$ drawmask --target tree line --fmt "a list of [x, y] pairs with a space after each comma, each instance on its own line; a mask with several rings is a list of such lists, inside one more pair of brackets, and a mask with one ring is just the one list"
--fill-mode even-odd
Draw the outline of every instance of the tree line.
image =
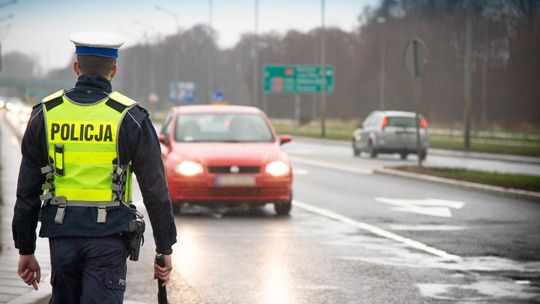
[[[257, 64], [259, 73], [263, 73], [263, 66], [269, 64], [318, 64], [320, 60], [320, 43], [323, 32], [325, 37], [326, 63], [335, 67], [335, 91], [327, 96], [327, 117], [332, 118], [360, 120], [370, 112], [381, 108], [383, 102], [385, 110], [414, 110], [412, 80], [404, 66], [404, 47], [411, 37], [420, 37], [426, 44], [429, 61], [421, 81], [421, 111], [432, 123], [459, 126], [463, 124], [464, 92], [464, 61], [466, 42], [465, 36], [468, 8], [471, 12], [472, 24], [472, 93], [471, 111], [473, 128], [500, 126], [523, 129], [540, 127], [540, 88], [537, 84], [540, 74], [540, 0], [381, 0], [377, 7], [365, 9], [359, 13], [358, 26], [350, 31], [334, 28], [315, 28], [307, 32], [293, 30], [283, 33], [244, 34], [235, 46], [225, 49], [217, 45], [218, 29], [212, 29], [205, 25], [197, 25], [151, 43], [144, 43], [121, 50], [120, 71], [113, 82], [115, 88], [121, 90], [153, 108], [165, 108], [172, 105], [168, 97], [170, 80], [193, 81], [196, 85], [196, 103], [207, 103], [211, 91], [218, 90], [224, 92], [225, 99], [231, 104], [255, 105], [265, 109], [271, 117], [292, 118], [294, 110], [294, 96], [262, 93], [262, 75], [257, 75], [258, 96], [254, 96], [254, 65]], [[304, 121], [319, 119], [319, 96], [306, 94], [300, 96], [301, 116]], [[74, 78], [68, 68], [51, 71], [46, 77], [69, 79]], [[159, 102], [149, 103], [151, 93], [159, 98]]]

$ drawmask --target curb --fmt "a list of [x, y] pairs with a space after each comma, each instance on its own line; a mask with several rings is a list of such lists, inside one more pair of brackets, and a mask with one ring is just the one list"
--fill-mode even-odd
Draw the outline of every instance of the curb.
[[536, 192], [496, 186], [480, 184], [471, 182], [461, 181], [445, 178], [433, 176], [401, 171], [389, 168], [385, 168], [381, 169], [374, 169], [373, 172], [379, 174], [396, 176], [420, 180], [462, 188], [476, 190], [483, 192], [517, 198], [530, 200], [540, 202], [540, 192]]
[[442, 149], [430, 148], [429, 151], [431, 155], [460, 157], [467, 158], [485, 160], [504, 161], [509, 162], [529, 164], [540, 165], [540, 157], [527, 156], [523, 156], [504, 154], [499, 154], [476, 152], [471, 152], [452, 150], [446, 150]]
[[[43, 280], [42, 276], [42, 281], [37, 292], [31, 289], [27, 292], [19, 296], [8, 301], [7, 304], [44, 304], [48, 303], [50, 298], [52, 294], [52, 287], [49, 282], [50, 282], [50, 274]], [[21, 140], [23, 135], [21, 131], [4, 115], [3, 118], [5, 123], [11, 131], [19, 141]]]
[[40, 283], [39, 289], [36, 291], [33, 290], [22, 295], [8, 302], [7, 304], [43, 304], [48, 303], [50, 298], [52, 294], [52, 286], [48, 283], [49, 279], [48, 277], [41, 285]]

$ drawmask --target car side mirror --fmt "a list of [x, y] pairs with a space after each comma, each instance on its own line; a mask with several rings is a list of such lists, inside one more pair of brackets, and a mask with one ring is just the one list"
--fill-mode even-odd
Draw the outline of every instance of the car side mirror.
[[288, 135], [281, 135], [280, 138], [280, 145], [283, 145], [284, 144], [292, 141], [292, 136]]

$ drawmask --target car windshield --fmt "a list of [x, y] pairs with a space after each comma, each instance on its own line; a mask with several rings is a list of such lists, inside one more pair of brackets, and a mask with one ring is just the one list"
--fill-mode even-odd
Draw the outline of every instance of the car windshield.
[[216, 113], [206, 113], [202, 114], [182, 114], [178, 116], [176, 126], [175, 141], [180, 142], [273, 142], [273, 137], [272, 132], [263, 117], [257, 114]]
[[415, 121], [414, 117], [410, 117], [394, 116], [395, 117], [390, 116], [389, 118], [388, 116], [388, 126], [395, 127], [416, 127]]

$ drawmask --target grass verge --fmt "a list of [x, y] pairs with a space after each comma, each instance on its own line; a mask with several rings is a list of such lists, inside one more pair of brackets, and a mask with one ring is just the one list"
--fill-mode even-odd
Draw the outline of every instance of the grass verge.
[[[478, 137], [472, 137], [470, 151], [488, 153], [540, 157], [540, 141], [521, 140], [509, 139], [493, 139]], [[320, 128], [318, 124], [310, 124], [302, 125], [296, 128], [290, 121], [276, 120], [272, 120], [274, 127], [279, 134], [288, 134], [296, 136], [313, 137], [320, 137]], [[330, 121], [327, 123], [326, 138], [331, 139], [347, 141], [351, 141], [352, 135], [355, 129], [355, 122], [346, 122]], [[433, 134], [429, 134], [429, 147], [437, 149], [443, 149], [459, 151], [464, 151], [463, 145], [463, 138], [460, 136], [452, 136]]]
[[487, 172], [472, 170], [452, 168], [430, 167], [406, 166], [399, 166], [397, 167], [392, 167], [392, 169], [415, 173], [428, 175], [452, 179], [496, 186], [507, 188], [519, 189], [529, 191], [540, 192], [540, 176], [536, 176], [523, 174], [514, 174], [491, 172]]
[[[508, 140], [505, 141], [501, 140], [496, 141], [479, 138], [472, 138], [470, 152], [478, 152], [527, 156], [540, 157], [540, 143], [536, 142], [530, 143], [526, 143]], [[441, 136], [430, 135], [429, 142], [430, 147], [434, 148], [452, 150], [463, 151], [463, 139], [459, 137]]]

